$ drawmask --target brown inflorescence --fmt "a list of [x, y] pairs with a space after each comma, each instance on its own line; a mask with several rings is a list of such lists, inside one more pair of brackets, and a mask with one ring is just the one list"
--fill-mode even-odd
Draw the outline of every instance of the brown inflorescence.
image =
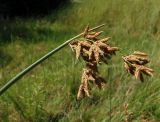
[[139, 78], [142, 82], [144, 81], [143, 74], [150, 76], [153, 76], [153, 72], [154, 72], [152, 69], [145, 66], [147, 64], [150, 62], [148, 58], [146, 57], [149, 56], [145, 53], [137, 51], [134, 52], [134, 53], [128, 56], [122, 57], [124, 61], [124, 66], [128, 73], [129, 73], [135, 76], [137, 80]]
[[89, 85], [90, 82], [94, 83], [99, 89], [103, 89], [106, 83], [105, 79], [100, 76], [98, 70], [98, 64], [99, 64], [103, 62], [107, 64], [107, 60], [111, 58], [111, 56], [116, 54], [116, 51], [120, 50], [117, 48], [119, 47], [111, 47], [108, 43], [110, 37], [109, 37], [102, 39], [98, 38], [102, 31], [98, 32], [90, 32], [89, 30], [89, 26], [87, 26], [84, 31], [83, 34], [83, 36], [81, 40], [76, 40], [72, 42], [69, 44], [73, 52], [74, 51], [78, 60], [80, 56], [82, 59], [86, 62], [86, 66], [83, 70], [83, 72], [81, 80], [81, 84], [78, 91], [77, 98], [78, 99], [80, 99], [86, 96], [90, 97], [90, 89], [91, 89]]

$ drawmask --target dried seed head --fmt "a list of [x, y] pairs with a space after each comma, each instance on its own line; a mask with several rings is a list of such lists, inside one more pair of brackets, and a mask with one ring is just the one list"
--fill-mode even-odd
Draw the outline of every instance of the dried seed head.
[[73, 52], [75, 52], [77, 60], [80, 56], [86, 63], [86, 69], [85, 67], [82, 74], [81, 83], [77, 95], [77, 99], [80, 99], [86, 96], [90, 97], [90, 82], [94, 83], [99, 89], [103, 89], [106, 83], [105, 79], [100, 76], [98, 70], [98, 64], [102, 63], [103, 62], [107, 64], [107, 60], [111, 58], [112, 54], [113, 55], [119, 50], [118, 47], [111, 47], [108, 43], [108, 39], [109, 41], [110, 37], [99, 39], [98, 37], [102, 32], [103, 31], [97, 32], [90, 32], [89, 30], [89, 26], [87, 26], [84, 31], [83, 34], [83, 39], [79, 40], [74, 40], [76, 41], [72, 42], [69, 44]]
[[142, 52], [136, 51], [131, 55], [127, 56], [121, 58], [124, 60], [124, 64], [125, 64], [124, 66], [127, 71], [131, 74], [135, 76], [137, 80], [139, 78], [142, 82], [144, 81], [143, 74], [150, 76], [153, 76], [153, 72], [155, 72], [153, 70], [145, 66], [144, 65], [150, 62], [149, 61], [147, 58], [147, 54]]
[[134, 51], [133, 55], [142, 56], [148, 56], [146, 53], [138, 51]]
[[96, 32], [95, 34], [91, 33], [93, 34], [88, 33], [85, 37], [87, 39], [95, 41], [99, 39], [97, 37], [104, 31], [99, 31], [101, 32]]

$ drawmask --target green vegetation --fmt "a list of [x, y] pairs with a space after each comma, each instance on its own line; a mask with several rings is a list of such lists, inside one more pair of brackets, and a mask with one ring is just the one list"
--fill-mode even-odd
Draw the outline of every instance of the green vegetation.
[[[84, 62], [81, 60], [77, 61], [69, 46], [65, 48], [34, 69], [13, 86], [4, 94], [0, 98], [0, 121], [9, 122], [24, 122], [33, 121], [37, 122], [54, 121], [66, 121], [70, 122], [85, 121], [83, 122], [94, 121], [98, 122], [110, 120], [110, 110], [112, 117], [112, 122], [120, 122], [125, 120], [125, 114], [123, 106], [125, 102], [129, 104], [129, 111], [134, 113], [134, 122], [140, 122], [140, 117], [142, 114], [151, 122], [156, 121], [160, 121], [160, 73], [159, 67], [160, 65], [159, 58], [160, 46], [160, 0], [154, 0], [89, 0], [81, 3], [75, 3], [54, 13], [43, 18], [37, 18], [23, 19], [17, 18], [11, 21], [9, 20], [1, 21], [0, 26], [0, 86], [4, 85], [9, 80], [23, 69], [45, 54], [59, 45], [66, 40], [82, 31], [88, 23], [92, 26], [95, 26], [104, 23], [108, 24], [104, 28], [104, 34], [112, 37], [111, 43], [121, 48], [121, 50], [112, 59], [107, 66], [105, 65], [100, 66], [101, 73], [107, 81], [108, 86], [104, 91], [100, 91], [96, 88], [92, 88], [93, 98], [86, 98], [80, 101], [76, 100], [77, 91], [80, 84], [81, 72]], [[151, 60], [150, 67], [155, 70], [154, 77], [150, 78], [146, 77], [145, 82], [142, 83], [126, 73], [123, 67], [122, 55], [126, 55], [130, 54], [135, 50], [146, 52], [149, 56]]]

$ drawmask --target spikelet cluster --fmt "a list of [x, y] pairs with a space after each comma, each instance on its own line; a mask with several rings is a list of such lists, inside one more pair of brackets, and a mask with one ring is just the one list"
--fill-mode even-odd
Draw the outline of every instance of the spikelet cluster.
[[134, 52], [134, 53], [128, 56], [122, 57], [124, 61], [124, 66], [128, 73], [129, 73], [135, 76], [137, 80], [138, 79], [140, 79], [143, 83], [144, 79], [143, 76], [144, 74], [148, 76], [153, 76], [153, 72], [155, 72], [150, 68], [146, 67], [146, 63], [147, 64], [150, 62], [148, 58], [146, 57], [149, 56], [145, 53], [137, 51]]
[[103, 89], [105, 85], [106, 82], [105, 79], [100, 76], [98, 70], [98, 64], [102, 63], [103, 62], [107, 64], [107, 60], [111, 58], [111, 56], [116, 54], [116, 51], [120, 50], [117, 48], [119, 47], [111, 47], [108, 43], [110, 37], [104, 38], [105, 39], [100, 39], [99, 36], [102, 32], [103, 31], [97, 32], [90, 32], [89, 30], [89, 26], [87, 26], [84, 31], [82, 39], [76, 40], [72, 42], [69, 44], [73, 52], [75, 52], [76, 58], [79, 59], [80, 57], [86, 62], [86, 66], [83, 70], [81, 81], [81, 84], [78, 91], [77, 98], [78, 99], [80, 99], [86, 96], [90, 97], [90, 91], [91, 89], [89, 83], [90, 85], [90, 82], [94, 83], [99, 89]]

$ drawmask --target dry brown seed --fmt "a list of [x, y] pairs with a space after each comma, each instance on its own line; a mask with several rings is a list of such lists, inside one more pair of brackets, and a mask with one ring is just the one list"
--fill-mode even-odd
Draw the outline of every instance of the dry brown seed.
[[90, 48], [91, 47], [91, 43], [87, 41], [81, 41], [81, 45], [87, 48]]
[[111, 38], [112, 37], [109, 37], [99, 40], [100, 42], [107, 43]]
[[95, 36], [96, 37], [100, 35], [103, 31], [99, 31], [101, 32], [98, 32], [94, 34]]
[[133, 55], [142, 56], [149, 56], [147, 54], [139, 51], [134, 51]]
[[93, 35], [88, 34], [88, 35], [85, 36], [86, 39], [94, 40], [94, 41], [98, 40], [97, 37], [98, 36], [104, 31], [99, 31], [101, 32], [97, 32]]
[[117, 47], [109, 47], [108, 49], [109, 53], [112, 53], [116, 51], [119, 51], [119, 48]]

